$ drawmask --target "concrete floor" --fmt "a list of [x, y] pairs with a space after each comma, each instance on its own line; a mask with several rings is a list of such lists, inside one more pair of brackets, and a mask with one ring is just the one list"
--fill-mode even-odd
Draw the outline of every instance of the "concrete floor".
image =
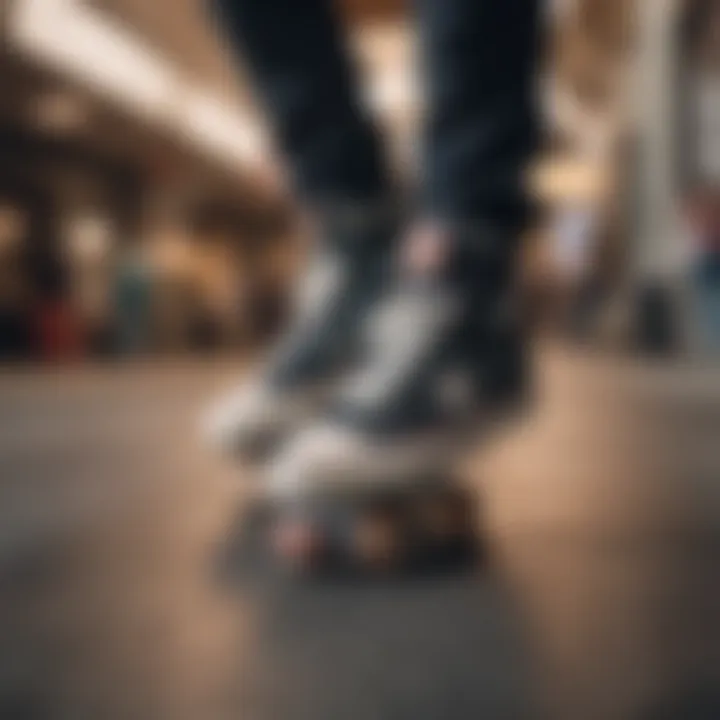
[[0, 374], [0, 718], [68, 720], [425, 720], [550, 718], [560, 720], [693, 720], [720, 716], [720, 376], [708, 370], [646, 367], [554, 351], [542, 356], [538, 407], [531, 417], [478, 452], [470, 473], [478, 488], [490, 558], [475, 575], [398, 585], [297, 587], [248, 583], [218, 562], [238, 536], [237, 512], [243, 501], [239, 473], [203, 453], [195, 442], [194, 421], [202, 402], [233, 379], [236, 371], [227, 363], [153, 365], [52, 371], [7, 370]]

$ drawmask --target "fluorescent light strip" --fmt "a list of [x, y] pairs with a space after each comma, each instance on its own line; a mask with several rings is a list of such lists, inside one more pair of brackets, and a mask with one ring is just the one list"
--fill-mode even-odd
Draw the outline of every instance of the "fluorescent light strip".
[[89, 10], [78, 0], [20, 0], [11, 27], [15, 41], [41, 61], [49, 63], [85, 82], [96, 91], [105, 94], [146, 118], [164, 125], [225, 163], [237, 168], [239, 163], [256, 162], [262, 158], [262, 137], [256, 124], [222, 100], [196, 88], [150, 47], [103, 19], [101, 14]]
[[195, 138], [218, 155], [252, 163], [261, 163], [263, 158], [263, 145], [262, 138], [255, 125], [228, 112], [216, 98], [204, 92], [191, 92], [184, 95], [181, 105], [181, 115], [183, 127]]
[[165, 114], [180, 86], [180, 80], [166, 63], [149, 49], [97, 17], [78, 4], [61, 0], [26, 0], [25, 4], [21, 3], [16, 18], [16, 39], [23, 41], [25, 48], [44, 60], [84, 81], [93, 89], [131, 106], [133, 110], [160, 118]]

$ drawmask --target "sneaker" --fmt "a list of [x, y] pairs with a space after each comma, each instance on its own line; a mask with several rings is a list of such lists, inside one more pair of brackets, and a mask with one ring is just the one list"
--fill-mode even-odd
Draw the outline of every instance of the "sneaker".
[[386, 209], [373, 208], [331, 213], [326, 221], [326, 231], [309, 261], [309, 266], [298, 287], [295, 318], [263, 369], [213, 405], [204, 419], [203, 430], [211, 445], [221, 450], [246, 456], [252, 459], [262, 459], [290, 432], [304, 422], [318, 409], [335, 379], [348, 369], [358, 357], [360, 342], [359, 328], [386, 285], [389, 250], [397, 226]]
[[419, 482], [446, 472], [451, 462], [475, 440], [483, 419], [496, 418], [499, 410], [523, 397], [526, 381], [523, 345], [511, 285], [514, 233], [478, 229], [450, 234], [431, 229], [414, 232], [403, 249], [395, 290], [380, 303], [369, 322], [370, 362], [344, 382], [322, 422], [298, 435], [275, 462], [270, 473], [271, 493], [283, 496], [341, 487], [363, 488]]

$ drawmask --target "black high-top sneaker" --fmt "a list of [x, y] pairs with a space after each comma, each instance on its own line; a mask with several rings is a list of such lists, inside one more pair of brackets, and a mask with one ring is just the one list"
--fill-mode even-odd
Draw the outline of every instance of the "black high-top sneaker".
[[350, 368], [358, 356], [361, 325], [386, 286], [391, 250], [398, 224], [398, 212], [383, 206], [335, 208], [323, 214], [320, 225], [324, 228], [297, 288], [295, 316], [290, 327], [262, 369], [211, 407], [203, 421], [203, 432], [212, 445], [222, 450], [255, 459], [262, 459], [286, 434], [308, 420], [321, 404], [332, 381]]
[[522, 398], [526, 384], [524, 349], [514, 298], [513, 268], [518, 232], [476, 228], [448, 231], [423, 227], [410, 235], [403, 247], [393, 289], [379, 305], [369, 322], [370, 356], [365, 366], [345, 381], [324, 421], [300, 433], [279, 456], [270, 471], [270, 489], [280, 497], [341, 488], [366, 489], [421, 482], [437, 474], [446, 474], [448, 467], [478, 434], [484, 419], [495, 419], [500, 409]]

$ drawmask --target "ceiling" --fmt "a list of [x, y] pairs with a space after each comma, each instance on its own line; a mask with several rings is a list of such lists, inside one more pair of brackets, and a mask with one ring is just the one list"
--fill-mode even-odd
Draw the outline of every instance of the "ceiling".
[[232, 70], [232, 63], [228, 53], [215, 34], [204, 9], [206, 3], [200, 0], [94, 0], [84, 0], [85, 3], [108, 14], [132, 31], [135, 36], [146, 41], [156, 50], [166, 55], [189, 75], [194, 76], [209, 89], [234, 94], [241, 92]]
[[[158, 50], [165, 53], [178, 65], [202, 81], [205, 86], [221, 93], [244, 96], [244, 91], [233, 68], [233, 62], [227, 49], [219, 40], [209, 20], [205, 0], [87, 0], [82, 1], [113, 16], [117, 21], [132, 28], [135, 34], [146, 40]], [[341, 4], [351, 23], [373, 22], [395, 18], [402, 13], [406, 4], [405, 0], [342, 0]]]

